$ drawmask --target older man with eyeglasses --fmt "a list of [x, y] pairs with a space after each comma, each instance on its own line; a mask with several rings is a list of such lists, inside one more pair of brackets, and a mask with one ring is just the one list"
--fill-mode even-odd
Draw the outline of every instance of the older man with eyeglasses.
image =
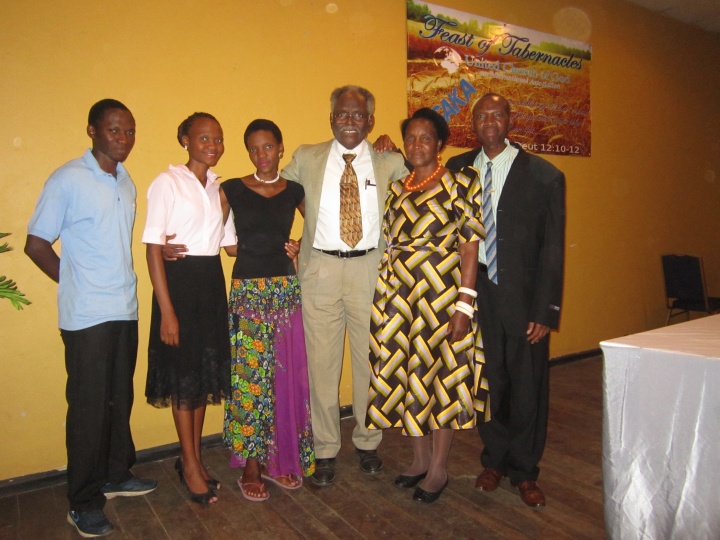
[[409, 174], [399, 153], [377, 153], [366, 139], [374, 125], [375, 96], [363, 87], [348, 85], [332, 91], [330, 123], [335, 139], [320, 144], [299, 146], [282, 174], [283, 178], [300, 182], [305, 188], [305, 218], [298, 270], [303, 299], [303, 317], [309, 369], [312, 420], [316, 457], [316, 470], [312, 478], [315, 485], [328, 486], [335, 480], [335, 458], [341, 446], [339, 399], [338, 389], [341, 375], [345, 332], [349, 335], [352, 368], [352, 404], [356, 424], [352, 437], [363, 473], [374, 474], [382, 469], [382, 461], [376, 452], [383, 433], [379, 430], [369, 431], [365, 426], [370, 373], [368, 357], [371, 304], [378, 275], [378, 264], [382, 250], [381, 227], [388, 184]]

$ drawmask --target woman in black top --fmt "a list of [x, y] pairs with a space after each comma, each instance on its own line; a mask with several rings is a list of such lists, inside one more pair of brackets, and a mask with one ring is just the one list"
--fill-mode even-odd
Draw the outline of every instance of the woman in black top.
[[283, 154], [282, 136], [278, 127], [270, 120], [255, 120], [245, 129], [244, 142], [257, 172], [247, 176], [226, 181], [221, 185], [225, 198], [233, 212], [238, 242], [229, 302], [229, 320], [232, 357], [231, 378], [232, 391], [225, 408], [224, 441], [233, 452], [231, 464], [245, 467], [242, 478], [238, 481], [244, 497], [251, 501], [262, 501], [270, 497], [262, 480], [266, 480], [286, 489], [298, 489], [302, 484], [302, 477], [314, 473], [314, 459], [309, 400], [308, 381], [299, 287], [294, 261], [287, 254], [297, 250], [297, 242], [288, 240], [297, 208], [304, 216], [304, 190], [302, 185], [279, 177], [279, 161]]

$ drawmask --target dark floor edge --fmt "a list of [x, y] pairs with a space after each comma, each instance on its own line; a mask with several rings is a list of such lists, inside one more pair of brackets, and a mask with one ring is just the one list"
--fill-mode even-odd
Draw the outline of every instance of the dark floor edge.
[[570, 354], [551, 358], [549, 362], [551, 367], [565, 364], [594, 357], [601, 356], [602, 352], [600, 348], [596, 348]]
[[[64, 483], [66, 479], [66, 470], [53, 470], [0, 481], [0, 498]], [[180, 451], [179, 442], [137, 451], [137, 464], [159, 461], [171, 457], [179, 455]], [[601, 355], [601, 349], [597, 348], [557, 357], [550, 358], [550, 367], [556, 366]], [[222, 434], [214, 434], [203, 438], [202, 444], [204, 448], [212, 448], [222, 445]], [[353, 418], [353, 410], [351, 405], [347, 405], [340, 408], [340, 415], [341, 419]]]
[[[4, 480], [0, 480], [0, 498], [47, 487], [66, 483], [66, 472], [63, 468]], [[136, 465], [158, 461], [171, 457], [179, 456], [180, 452], [179, 442], [137, 451], [136, 456]], [[212, 448], [222, 445], [222, 434], [213, 434], [202, 438], [202, 448]]]
[[346, 405], [340, 407], [340, 417], [341, 419], [345, 419], [352, 418], [353, 416], [353, 409], [352, 405]]

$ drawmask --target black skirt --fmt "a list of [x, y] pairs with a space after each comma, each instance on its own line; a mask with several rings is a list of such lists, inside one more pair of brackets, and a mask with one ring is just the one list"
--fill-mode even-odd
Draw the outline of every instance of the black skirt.
[[149, 403], [156, 407], [167, 407], [175, 403], [181, 410], [192, 410], [206, 404], [219, 404], [230, 392], [230, 349], [226, 290], [220, 256], [212, 256], [188, 256], [182, 259], [164, 262], [170, 297], [179, 323], [179, 347], [168, 346], [160, 340], [161, 314], [158, 302], [153, 294], [150, 334], [148, 353], [148, 370], [145, 394]]

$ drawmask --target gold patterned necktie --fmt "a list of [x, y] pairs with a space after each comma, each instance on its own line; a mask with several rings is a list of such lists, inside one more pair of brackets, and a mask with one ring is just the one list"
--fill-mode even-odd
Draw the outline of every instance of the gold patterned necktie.
[[340, 237], [349, 247], [354, 248], [363, 237], [360, 197], [356, 173], [351, 163], [355, 158], [356, 154], [343, 154], [342, 156], [346, 164], [341, 178], [340, 187]]

